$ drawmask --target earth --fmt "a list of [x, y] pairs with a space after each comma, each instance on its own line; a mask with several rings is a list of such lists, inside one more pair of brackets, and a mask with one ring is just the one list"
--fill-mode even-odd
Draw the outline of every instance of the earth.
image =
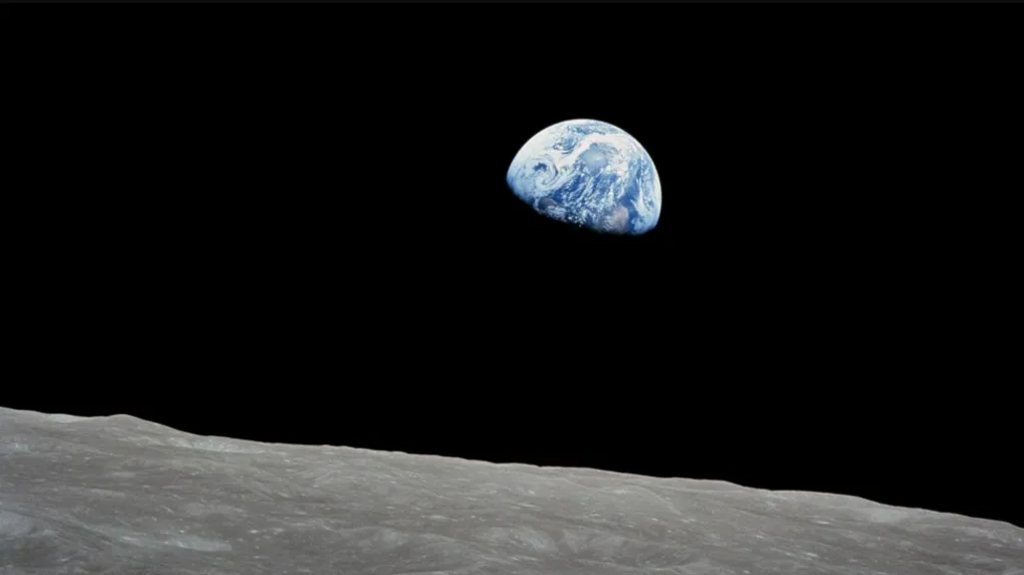
[[508, 171], [507, 183], [516, 195], [544, 216], [598, 232], [622, 235], [641, 235], [655, 228], [659, 220], [661, 209], [661, 185], [655, 165], [647, 152], [635, 138], [616, 126], [596, 120], [571, 120], [549, 127], [535, 135], [517, 153]]

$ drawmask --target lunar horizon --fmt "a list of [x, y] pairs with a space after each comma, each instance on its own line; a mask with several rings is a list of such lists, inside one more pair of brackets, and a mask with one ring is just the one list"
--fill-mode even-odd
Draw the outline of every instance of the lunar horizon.
[[716, 481], [655, 478], [594, 470], [493, 464], [453, 458], [341, 447], [273, 444], [189, 434], [129, 416], [85, 418], [0, 408], [0, 574], [46, 573], [307, 574], [388, 575], [419, 573], [449, 574], [596, 575], [661, 574], [669, 575], [830, 573], [854, 575], [900, 574], [1024, 575], [1024, 530], [1004, 523], [917, 509], [896, 508], [848, 496], [801, 492], [773, 492]]

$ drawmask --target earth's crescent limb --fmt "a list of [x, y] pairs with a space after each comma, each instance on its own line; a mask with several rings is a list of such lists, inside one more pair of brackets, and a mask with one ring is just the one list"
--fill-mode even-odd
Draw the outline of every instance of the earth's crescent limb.
[[620, 235], [640, 235], [655, 229], [660, 218], [662, 202], [661, 185], [658, 172], [648, 152], [635, 138], [620, 128], [602, 121], [582, 119], [562, 122], [541, 130], [524, 144], [511, 163], [507, 175], [507, 182], [514, 194], [544, 216], [599, 232]]

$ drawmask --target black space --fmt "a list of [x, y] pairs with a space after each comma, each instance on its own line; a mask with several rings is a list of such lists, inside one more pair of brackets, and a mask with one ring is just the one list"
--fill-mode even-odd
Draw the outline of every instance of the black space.
[[[369, 45], [338, 47], [333, 67], [241, 48], [180, 62], [179, 56], [129, 63], [94, 60], [29, 73], [18, 158], [8, 158], [19, 204], [7, 212], [11, 241], [5, 281], [20, 294], [8, 300], [14, 335], [0, 405], [87, 415], [127, 413], [192, 432], [278, 442], [327, 444], [731, 481], [755, 487], [844, 493], [889, 503], [1024, 523], [1019, 504], [1019, 327], [1007, 307], [1020, 254], [1006, 254], [1011, 228], [999, 194], [1013, 189], [996, 172], [1013, 158], [1008, 148], [981, 146], [1008, 121], [989, 101], [962, 100], [948, 92], [949, 79], [897, 61], [890, 69], [849, 60], [798, 61], [752, 49], [734, 57], [713, 50], [684, 60], [667, 52], [646, 71], [602, 53], [602, 65], [631, 71], [614, 83], [587, 61], [573, 62], [578, 80], [567, 84], [552, 60], [518, 61], [522, 45], [506, 45], [475, 61], [481, 38], [447, 44], [435, 37], [406, 45], [397, 57]], [[639, 239], [599, 236], [545, 220], [517, 200], [504, 185], [508, 163], [530, 135], [571, 117], [603, 119], [632, 133], [651, 152], [662, 178], [664, 207], [660, 227]]]

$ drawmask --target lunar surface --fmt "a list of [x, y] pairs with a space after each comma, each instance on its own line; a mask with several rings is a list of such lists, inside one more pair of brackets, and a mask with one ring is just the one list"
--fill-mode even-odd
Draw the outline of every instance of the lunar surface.
[[653, 229], [658, 223], [661, 210], [661, 186], [658, 173], [650, 156], [637, 140], [616, 126], [593, 120], [572, 120], [549, 127], [532, 137], [515, 156], [507, 174], [507, 183], [517, 197], [529, 204], [538, 212], [552, 219], [585, 227], [598, 232], [619, 235], [641, 235]]
[[246, 575], [327, 574], [350, 575], [727, 575], [779, 574], [850, 575], [1024, 575], [1024, 530], [1002, 523], [912, 509], [894, 508], [846, 496], [757, 490], [719, 482], [651, 478], [582, 469], [540, 468], [345, 448], [267, 444], [187, 434], [127, 416], [86, 419], [0, 409], [0, 574], [145, 574]]

